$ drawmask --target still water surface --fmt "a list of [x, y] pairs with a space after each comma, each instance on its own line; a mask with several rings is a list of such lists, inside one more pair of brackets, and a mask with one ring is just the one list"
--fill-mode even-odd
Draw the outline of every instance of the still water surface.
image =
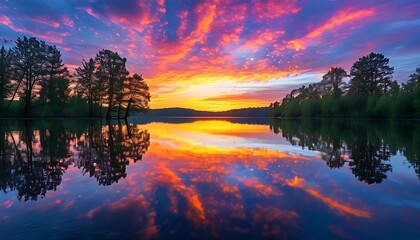
[[0, 123], [0, 239], [185, 239], [189, 238], [214, 239], [323, 239], [330, 238], [355, 239], [420, 239], [420, 123], [389, 122], [271, 121], [263, 119], [170, 119], [148, 122], [141, 119], [131, 119], [131, 124], [103, 123], [84, 121], [5, 122]]

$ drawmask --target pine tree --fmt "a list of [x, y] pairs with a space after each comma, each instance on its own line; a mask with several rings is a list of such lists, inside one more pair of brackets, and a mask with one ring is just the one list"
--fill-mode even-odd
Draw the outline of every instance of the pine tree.
[[390, 87], [392, 75], [394, 71], [394, 68], [389, 66], [389, 59], [384, 57], [384, 55], [371, 52], [368, 56], [361, 57], [357, 62], [356, 61], [353, 65], [350, 72], [351, 78], [350, 82], [349, 93], [353, 95], [381, 95], [386, 94]]

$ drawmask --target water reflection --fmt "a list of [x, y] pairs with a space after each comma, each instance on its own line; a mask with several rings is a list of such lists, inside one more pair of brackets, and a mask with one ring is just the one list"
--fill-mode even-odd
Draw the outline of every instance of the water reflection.
[[[25, 123], [4, 128], [2, 155], [6, 176], [17, 173], [10, 167], [21, 159], [21, 166], [43, 165], [40, 177], [53, 170], [58, 181], [51, 187], [53, 173], [41, 186], [47, 194], [38, 195], [38, 201], [19, 201], [14, 194], [0, 194], [0, 236], [8, 236], [12, 239], [226, 239], [354, 239], [374, 238], [410, 239], [419, 234], [420, 210], [420, 182], [412, 169], [416, 162], [406, 165], [410, 150], [417, 157], [418, 126], [412, 125], [383, 125], [375, 123], [361, 127], [359, 123], [313, 123], [284, 121], [267, 123], [250, 119], [207, 119], [179, 120], [168, 122], [155, 121], [141, 125], [129, 125], [114, 123], [102, 125], [90, 122], [33, 123], [27, 128], [31, 134], [27, 134]], [[9, 177], [2, 179], [2, 187], [9, 193], [13, 191], [9, 185], [26, 177], [21, 175], [13, 179]], [[400, 127], [406, 130], [406, 139], [395, 132]], [[32, 164], [28, 164], [26, 153], [32, 151]], [[56, 229], [62, 235], [52, 235], [50, 229]], [[364, 179], [361, 183], [354, 175], [354, 171]], [[143, 157], [141, 164], [132, 164]], [[22, 191], [23, 187], [15, 188], [15, 192]], [[366, 184], [366, 182], [378, 182], [382, 184]], [[18, 158], [17, 149], [22, 153]], [[29, 147], [24, 142], [32, 142]], [[25, 189], [35, 189], [31, 185]]]
[[131, 161], [135, 162], [141, 160], [150, 143], [150, 136], [148, 132], [132, 125], [119, 123], [114, 125], [109, 124], [103, 125], [95, 121], [87, 122], [83, 121], [75, 122], [47, 121], [39, 122], [24, 121], [13, 124], [4, 121], [0, 126], [0, 172], [0, 187], [5, 193], [16, 190], [18, 199], [23, 201], [36, 200], [45, 196], [48, 191], [55, 191], [62, 181], [63, 175], [72, 163], [91, 177], [95, 177], [100, 185], [110, 185], [126, 177], [126, 167]]
[[360, 180], [369, 184], [380, 183], [387, 178], [387, 173], [392, 171], [392, 166], [389, 161], [391, 156], [399, 154], [405, 156], [420, 178], [420, 125], [416, 122], [394, 122], [384, 121], [380, 122], [368, 121], [350, 121], [312, 120], [308, 121], [290, 120], [271, 120], [270, 125], [270, 129], [277, 134], [281, 133], [292, 145], [297, 145], [307, 149], [320, 152], [322, 158], [330, 168], [340, 168], [344, 166], [346, 162], [354, 175]]

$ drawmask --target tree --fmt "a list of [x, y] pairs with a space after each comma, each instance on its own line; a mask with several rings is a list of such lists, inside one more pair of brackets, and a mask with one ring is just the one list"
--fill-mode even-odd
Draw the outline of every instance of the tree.
[[331, 94], [336, 97], [341, 95], [342, 91], [342, 87], [345, 83], [343, 81], [344, 78], [348, 76], [347, 72], [342, 68], [340, 67], [331, 67], [331, 69], [321, 78], [323, 78], [319, 85], [322, 90], [321, 92], [324, 94]]
[[69, 80], [65, 78], [61, 77], [56, 77], [51, 79], [50, 79], [45, 87], [45, 98], [51, 109], [54, 114], [55, 115], [59, 114], [65, 106], [65, 105], [69, 98], [69, 91], [70, 93], [69, 84]]
[[77, 83], [81, 94], [83, 98], [84, 98], [88, 101], [89, 111], [89, 115], [93, 117], [93, 108], [94, 92], [95, 88], [99, 85], [95, 78], [94, 74], [95, 70], [95, 61], [91, 58], [87, 62], [83, 59], [82, 66], [76, 69], [76, 73], [79, 78]]
[[32, 98], [33, 99], [35, 98], [40, 87], [40, 82], [45, 72], [45, 57], [44, 53], [45, 47], [45, 42], [40, 41], [33, 37], [28, 38], [23, 36], [23, 39], [17, 38], [16, 45], [13, 50], [15, 60], [12, 66], [13, 71], [16, 73], [18, 78], [16, 88], [8, 107], [9, 108], [17, 92], [19, 93], [21, 99], [23, 99], [25, 103], [25, 115], [30, 116]]
[[116, 82], [114, 90], [115, 92], [115, 105], [117, 109], [117, 118], [119, 119], [123, 118], [121, 116], [123, 109], [124, 102], [132, 88], [127, 80], [128, 78], [124, 78], [126, 79], [121, 79]]
[[12, 58], [12, 54], [11, 50], [6, 50], [3, 45], [0, 51], [0, 100], [3, 100], [7, 98], [10, 94], [11, 90], [11, 83], [12, 73], [11, 66]]
[[414, 94], [417, 90], [420, 91], [420, 65], [417, 69], [416, 67], [416, 72], [410, 75], [409, 78], [410, 78], [407, 82], [402, 84], [402, 86], [403, 90], [409, 93]]
[[51, 46], [47, 46], [46, 49], [46, 64], [45, 66], [48, 72], [48, 79], [51, 80], [52, 78], [59, 77], [64, 77], [68, 75], [68, 71], [64, 64], [61, 56], [61, 52], [57, 49], [55, 45]]
[[141, 77], [136, 74], [130, 77], [126, 67], [126, 58], [121, 57], [118, 53], [104, 49], [99, 52], [96, 57], [87, 61], [83, 60], [82, 66], [76, 69], [77, 80], [73, 81], [64, 63], [60, 52], [55, 45], [47, 45], [44, 41], [34, 38], [36, 37], [17, 38], [15, 47], [8, 50], [3, 47], [0, 48], [0, 106], [6, 98], [8, 102], [6, 111], [1, 111], [7, 115], [15, 102], [21, 104], [25, 108], [20, 115], [15, 112], [15, 116], [31, 116], [33, 110], [41, 105], [41, 117], [45, 106], [49, 105], [55, 114], [62, 113], [72, 115], [76, 114], [80, 116], [94, 116], [94, 106], [100, 106], [98, 115], [102, 117], [102, 108], [103, 104], [107, 106], [106, 118], [110, 118], [113, 113], [118, 112], [117, 118], [127, 117], [130, 111], [147, 111], [150, 95], [147, 85]]
[[149, 92], [149, 88], [145, 82], [141, 75], [135, 74], [134, 75], [126, 80], [126, 86], [128, 86], [128, 89], [126, 89], [128, 98], [128, 102], [127, 104], [125, 113], [124, 118], [127, 118], [131, 110], [144, 112], [148, 110], [148, 101], [149, 103], [151, 97]]
[[106, 90], [104, 93], [104, 97], [107, 99], [108, 107], [106, 115], [107, 119], [111, 117], [112, 106], [113, 108], [115, 103], [114, 101], [119, 87], [121, 85], [121, 81], [123, 81], [129, 74], [126, 68], [126, 58], [122, 58], [118, 53], [103, 49], [96, 56], [95, 60], [98, 67], [95, 73], [96, 76], [99, 80], [104, 81], [104, 86]]
[[354, 63], [351, 69], [350, 74], [351, 78], [350, 83], [349, 93], [353, 95], [374, 95], [372, 94], [382, 95], [386, 93], [389, 89], [394, 68], [389, 66], [389, 59], [384, 57], [384, 55], [371, 52], [368, 56], [364, 56]]
[[68, 71], [63, 62], [61, 56], [61, 52], [54, 46], [45, 45], [43, 48], [43, 53], [45, 56], [45, 61], [44, 66], [45, 70], [45, 74], [42, 81], [42, 88], [40, 92], [40, 99], [42, 102], [41, 116], [43, 111], [46, 100], [46, 93], [49, 80], [50, 82], [54, 78], [60, 78], [64, 77], [68, 75]]
[[395, 96], [393, 97], [397, 96], [400, 91], [400, 86], [397, 81], [391, 81], [390, 86], [389, 94], [392, 96]]

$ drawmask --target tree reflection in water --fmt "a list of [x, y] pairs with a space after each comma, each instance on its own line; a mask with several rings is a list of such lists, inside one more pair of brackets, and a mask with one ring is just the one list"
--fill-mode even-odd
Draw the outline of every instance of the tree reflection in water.
[[97, 126], [90, 126], [89, 133], [85, 136], [84, 141], [79, 141], [76, 148], [79, 152], [77, 166], [82, 169], [84, 174], [89, 173], [90, 177], [94, 176], [101, 185], [110, 185], [116, 182], [120, 179], [126, 177], [126, 166], [128, 166], [131, 160], [136, 162], [142, 159], [142, 155], [146, 152], [150, 142], [150, 136], [148, 132], [127, 124], [125, 125], [119, 124], [115, 125], [108, 124], [96, 130]]
[[277, 134], [281, 133], [292, 145], [298, 145], [313, 151], [319, 151], [322, 158], [330, 168], [339, 168], [344, 166], [346, 162], [354, 175], [361, 181], [369, 184], [380, 183], [387, 178], [387, 173], [392, 171], [392, 166], [389, 161], [391, 156], [398, 153], [404, 155], [412, 166], [420, 179], [420, 126], [415, 122], [393, 122], [387, 121], [383, 122], [361, 121], [316, 120], [276, 120], [272, 119], [270, 123], [270, 129]]
[[36, 122], [26, 121], [12, 124], [7, 122], [0, 123], [0, 187], [4, 192], [17, 191], [17, 198], [24, 201], [36, 200], [45, 196], [48, 191], [55, 190], [61, 184], [63, 175], [70, 165], [75, 164], [84, 174], [89, 173], [89, 177], [95, 177], [100, 185], [110, 185], [117, 182], [122, 178], [126, 177], [126, 168], [131, 162], [136, 162], [142, 159], [142, 155], [146, 152], [150, 142], [150, 136], [147, 130], [143, 130], [138, 126], [118, 123], [114, 125], [108, 122], [105, 126], [96, 121], [86, 122], [70, 122], [50, 121]]

